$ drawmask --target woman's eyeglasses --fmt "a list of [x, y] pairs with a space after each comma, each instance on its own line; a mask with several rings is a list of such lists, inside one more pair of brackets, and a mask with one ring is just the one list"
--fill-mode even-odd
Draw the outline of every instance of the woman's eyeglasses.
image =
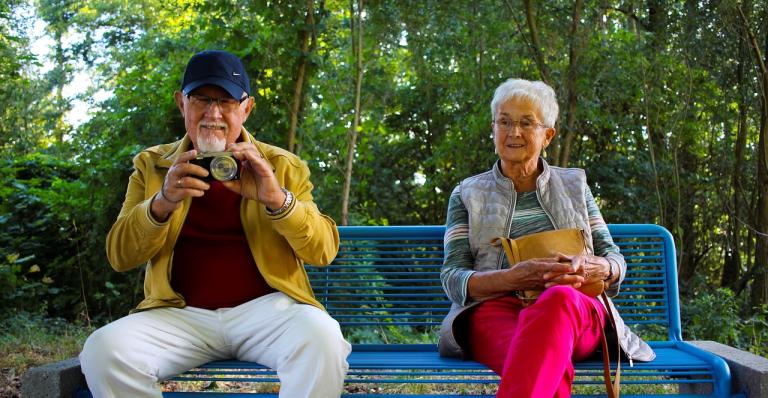
[[512, 132], [514, 128], [519, 127], [522, 131], [526, 132], [530, 132], [534, 130], [538, 127], [546, 127], [545, 125], [534, 121], [529, 119], [514, 120], [502, 118], [494, 121], [493, 123], [497, 125], [500, 130], [506, 133]]

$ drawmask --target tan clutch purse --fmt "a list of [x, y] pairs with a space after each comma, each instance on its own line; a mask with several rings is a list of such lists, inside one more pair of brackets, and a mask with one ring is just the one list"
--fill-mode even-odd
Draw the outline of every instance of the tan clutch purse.
[[[506, 238], [498, 238], [501, 242], [511, 266], [527, 259], [553, 257], [558, 253], [569, 255], [587, 254], [584, 232], [579, 229], [561, 229], [531, 234], [516, 239]], [[605, 290], [605, 284], [600, 275], [586, 276], [586, 281], [578, 290], [592, 297], [597, 297]], [[525, 290], [519, 296], [525, 306], [533, 304], [543, 290]]]

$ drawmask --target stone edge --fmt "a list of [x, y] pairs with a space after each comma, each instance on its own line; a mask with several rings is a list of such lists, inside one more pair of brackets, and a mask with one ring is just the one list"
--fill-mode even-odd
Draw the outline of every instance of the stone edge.
[[74, 397], [76, 393], [81, 387], [85, 387], [86, 383], [80, 367], [79, 359], [77, 357], [29, 369], [22, 377], [21, 395], [26, 398], [47, 398], [54, 397], [69, 398]]

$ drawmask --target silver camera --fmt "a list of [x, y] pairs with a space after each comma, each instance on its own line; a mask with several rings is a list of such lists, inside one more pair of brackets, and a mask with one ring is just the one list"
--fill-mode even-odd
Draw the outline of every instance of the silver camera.
[[206, 181], [210, 181], [214, 180], [223, 181], [235, 180], [239, 179], [240, 167], [239, 161], [233, 156], [232, 152], [211, 152], [207, 153], [201, 153], [189, 162], [202, 167], [209, 171], [209, 175], [200, 179]]

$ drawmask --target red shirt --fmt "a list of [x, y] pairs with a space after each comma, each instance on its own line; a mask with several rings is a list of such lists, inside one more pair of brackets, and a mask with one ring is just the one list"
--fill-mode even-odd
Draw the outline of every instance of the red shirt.
[[184, 296], [187, 305], [207, 309], [212, 309], [233, 307], [274, 291], [266, 282], [257, 267], [247, 242], [240, 218], [240, 206], [241, 196], [225, 187], [218, 181], [213, 181], [209, 190], [201, 197], [193, 198], [190, 208], [175, 246], [173, 256], [171, 283], [174, 290]]

